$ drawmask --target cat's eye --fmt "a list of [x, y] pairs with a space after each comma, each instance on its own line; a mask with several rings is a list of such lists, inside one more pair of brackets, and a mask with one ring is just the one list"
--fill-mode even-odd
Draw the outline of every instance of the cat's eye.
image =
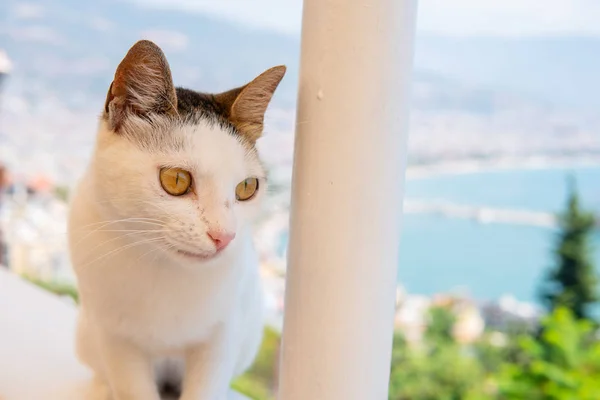
[[186, 194], [190, 189], [192, 182], [192, 178], [189, 172], [179, 168], [162, 168], [159, 174], [160, 182], [163, 189], [169, 194], [175, 196], [180, 196]]
[[249, 200], [254, 197], [258, 190], [259, 186], [259, 182], [257, 178], [248, 178], [236, 185], [236, 199], [239, 201], [245, 201]]

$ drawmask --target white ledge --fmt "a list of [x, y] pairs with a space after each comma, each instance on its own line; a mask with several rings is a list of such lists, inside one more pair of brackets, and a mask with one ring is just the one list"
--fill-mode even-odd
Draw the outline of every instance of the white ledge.
[[[74, 334], [76, 311], [74, 307], [52, 294], [44, 291], [26, 282], [10, 273], [0, 266], [0, 400], [84, 400], [91, 399], [90, 391], [91, 373], [77, 361], [74, 352]], [[246, 397], [233, 393], [230, 400], [242, 400]]]

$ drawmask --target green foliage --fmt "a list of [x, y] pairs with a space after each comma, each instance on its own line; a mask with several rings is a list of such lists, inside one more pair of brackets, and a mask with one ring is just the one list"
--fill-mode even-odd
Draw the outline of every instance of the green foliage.
[[555, 250], [557, 262], [555, 267], [550, 270], [541, 290], [541, 297], [551, 311], [558, 307], [566, 307], [572, 310], [577, 318], [591, 319], [589, 305], [598, 300], [597, 287], [598, 281], [592, 261], [589, 237], [594, 229], [595, 221], [594, 215], [581, 209], [579, 199], [573, 179], [570, 185], [570, 192], [566, 211], [558, 217], [561, 229], [558, 242]]
[[[514, 351], [510, 345], [509, 339], [503, 334], [496, 332], [488, 333], [480, 340], [473, 344], [472, 350], [475, 357], [479, 362], [486, 376], [490, 376], [496, 373], [500, 370], [501, 366], [507, 359], [511, 357], [511, 353]], [[494, 343], [496, 342], [503, 342], [501, 343]]]
[[280, 334], [272, 328], [268, 327], [265, 330], [262, 345], [252, 367], [242, 376], [233, 383], [232, 387], [239, 392], [254, 400], [271, 400], [275, 398], [277, 362], [278, 358], [280, 343]]
[[57, 198], [64, 202], [68, 202], [69, 195], [69, 191], [68, 187], [64, 186], [56, 186], [54, 189], [54, 193]]
[[26, 275], [21, 277], [41, 288], [60, 296], [70, 296], [77, 304], [79, 301], [79, 295], [76, 287], [72, 285], [50, 281], [46, 281]]
[[271, 392], [269, 388], [262, 382], [255, 380], [251, 376], [247, 375], [243, 375], [236, 379], [232, 384], [232, 389], [239, 393], [240, 393], [251, 399], [256, 400], [270, 400], [275, 399]]
[[429, 311], [429, 323], [425, 335], [429, 342], [437, 344], [437, 343], [446, 344], [454, 341], [452, 331], [457, 317], [448, 309], [444, 307], [432, 307]]
[[[481, 367], [475, 358], [461, 351], [460, 347], [454, 344], [438, 343], [434, 352], [429, 349], [411, 349], [402, 344], [395, 344], [393, 354], [390, 382], [389, 400], [476, 400], [485, 398], [485, 377]], [[396, 341], [403, 341], [397, 336]]]
[[430, 320], [424, 336], [424, 342], [418, 347], [409, 347], [401, 334], [396, 334], [394, 340], [390, 383], [389, 400], [470, 400], [485, 399], [486, 383], [485, 372], [478, 360], [464, 348], [455, 343], [452, 335], [452, 331], [456, 318], [452, 312], [442, 307], [433, 307], [429, 312]]
[[521, 336], [518, 342], [524, 357], [522, 362], [505, 364], [499, 375], [499, 398], [510, 400], [525, 399], [538, 400], [597, 400], [600, 392], [600, 343], [593, 336], [594, 330], [591, 322], [584, 320], [578, 320], [568, 308], [557, 307], [553, 313], [545, 318], [542, 323], [542, 332], [538, 340], [530, 336]]
[[422, 343], [417, 347], [407, 345], [403, 337], [397, 333], [393, 347], [389, 400], [481, 400], [485, 399], [508, 400], [596, 400], [600, 391], [600, 345], [592, 322], [577, 318], [569, 309], [560, 307], [542, 320], [540, 335], [536, 336], [524, 331], [514, 335], [488, 332], [474, 345], [462, 346], [448, 339], [448, 325], [441, 329], [450, 319], [437, 310], [432, 310], [432, 315], [437, 315], [439, 319], [433, 318]]

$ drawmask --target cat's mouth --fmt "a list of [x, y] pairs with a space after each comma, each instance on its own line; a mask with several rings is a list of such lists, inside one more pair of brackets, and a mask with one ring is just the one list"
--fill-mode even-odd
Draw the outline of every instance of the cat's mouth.
[[213, 252], [196, 252], [183, 249], [179, 247], [175, 247], [171, 245], [168, 248], [168, 252], [175, 255], [178, 259], [184, 259], [188, 261], [208, 261], [213, 259], [219, 256], [223, 252], [218, 250]]
[[183, 259], [189, 261], [208, 261], [213, 259], [219, 256], [226, 248], [209, 251], [200, 251], [202, 250], [195, 251], [186, 249], [179, 246], [175, 246], [167, 240], [165, 243], [166, 245], [165, 251], [173, 255], [179, 259]]
[[181, 249], [173, 249], [174, 252], [180, 256], [189, 259], [193, 260], [206, 261], [211, 259], [218, 255], [218, 252], [212, 253], [196, 253]]

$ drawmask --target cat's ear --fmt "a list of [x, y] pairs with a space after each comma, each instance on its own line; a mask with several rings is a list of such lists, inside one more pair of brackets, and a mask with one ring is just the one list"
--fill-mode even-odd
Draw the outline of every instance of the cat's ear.
[[132, 113], [137, 115], [162, 114], [177, 114], [177, 99], [175, 89], [172, 81], [171, 72], [165, 56], [161, 49], [151, 41], [141, 40], [136, 43], [128, 52], [117, 68], [115, 75], [108, 92], [105, 105], [105, 113], [113, 130], [118, 131], [128, 114]]
[[228, 119], [231, 121], [241, 134], [253, 143], [262, 135], [265, 113], [275, 91], [287, 71], [285, 66], [276, 66], [265, 71], [249, 83], [244, 86], [215, 96], [217, 101], [224, 105], [228, 112]]

